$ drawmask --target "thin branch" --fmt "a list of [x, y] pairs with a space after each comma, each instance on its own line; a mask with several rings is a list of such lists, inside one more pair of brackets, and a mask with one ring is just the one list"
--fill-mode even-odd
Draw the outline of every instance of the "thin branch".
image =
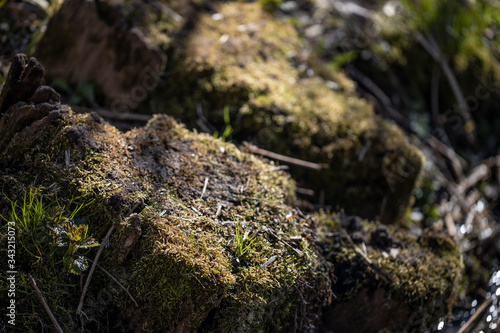
[[440, 115], [439, 106], [439, 84], [441, 71], [439, 66], [436, 62], [433, 68], [431, 86], [431, 109], [432, 119], [435, 128], [442, 128], [439, 120], [439, 113]]
[[46, 311], [54, 325], [59, 333], [63, 333], [63, 331], [53, 314], [45, 300], [41, 292], [37, 286], [35, 281], [31, 274], [28, 274], [30, 282], [34, 289], [39, 299]]
[[465, 178], [463, 169], [467, 166], [467, 162], [460, 156], [455, 152], [453, 148], [447, 145], [435, 137], [431, 135], [426, 141], [431, 147], [447, 157], [450, 161], [455, 175], [460, 182]]
[[269, 169], [260, 171], [262, 173], [268, 173], [283, 170], [289, 170], [289, 166], [287, 165], [281, 165]]
[[303, 256], [303, 252], [293, 247], [282, 239], [282, 238], [275, 234], [271, 229], [266, 227], [265, 229], [266, 231], [277, 239], [286, 246], [293, 250], [295, 252], [301, 257]]
[[257, 147], [249, 144], [248, 148], [250, 152], [264, 156], [273, 159], [281, 161], [287, 163], [297, 165], [299, 166], [316, 170], [327, 169], [329, 165], [323, 164], [319, 164], [302, 160], [279, 154], [263, 149]]
[[490, 168], [488, 168], [486, 164], [481, 163], [472, 169], [472, 170], [465, 179], [464, 179], [459, 183], [457, 188], [461, 193], [465, 193], [469, 189], [475, 185], [482, 180], [483, 180], [489, 177], [490, 173]]
[[[137, 308], [139, 305], [127, 289], [113, 276], [108, 271], [98, 264], [97, 265], [98, 269], [99, 268], [109, 277], [116, 283], [120, 286], [119, 287], [125, 291], [133, 302]], [[88, 260], [93, 263], [94, 261], [89, 258], [85, 258]]]
[[492, 304], [493, 300], [493, 298], [489, 298], [491, 299], [486, 300], [469, 319], [459, 330], [457, 333], [464, 333], [469, 331], [469, 328], [485, 310]]
[[108, 231], [99, 248], [94, 261], [88, 275], [80, 300], [76, 313], [79, 316], [82, 311], [82, 309], [85, 296], [93, 274], [94, 273], [97, 262], [104, 248], [108, 242], [109, 238], [111, 234], [115, 228], [114, 224], [113, 224]]
[[429, 54], [441, 67], [447, 79], [458, 104], [458, 110], [466, 122], [470, 121], [471, 117], [467, 109], [467, 103], [455, 77], [451, 69], [441, 53], [437, 44], [433, 37], [431, 35], [427, 40], [420, 32], [415, 32], [414, 35], [416, 39]]
[[412, 131], [406, 118], [393, 108], [393, 104], [391, 100], [380, 87], [377, 86], [373, 80], [372, 80], [352, 65], [349, 65], [347, 68], [350, 75], [353, 79], [359, 82], [379, 101], [381, 105], [388, 115], [391, 118], [401, 127], [408, 131]]

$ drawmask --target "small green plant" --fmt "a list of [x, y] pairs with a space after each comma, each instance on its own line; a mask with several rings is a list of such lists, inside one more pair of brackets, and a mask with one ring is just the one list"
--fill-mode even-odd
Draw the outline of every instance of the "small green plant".
[[[233, 132], [233, 129], [230, 123], [230, 119], [229, 106], [225, 106], [223, 116], [224, 114], [224, 121], [225, 125], [224, 130], [223, 129], [221, 136], [220, 134], [220, 138], [224, 143], [229, 137], [229, 140]], [[220, 132], [216, 131], [212, 134], [214, 138], [219, 138], [219, 133]]]
[[8, 226], [13, 226], [17, 234], [17, 243], [32, 260], [31, 265], [47, 265], [55, 271], [69, 272], [75, 274], [80, 274], [88, 268], [88, 263], [78, 251], [86, 250], [99, 245], [93, 238], [88, 236], [88, 225], [84, 224], [84, 220], [75, 219], [76, 214], [83, 208], [91, 204], [91, 202], [77, 205], [72, 211], [68, 208], [74, 205], [74, 198], [66, 205], [62, 205], [57, 202], [53, 204], [43, 204], [43, 195], [38, 195], [36, 190], [31, 189], [24, 194], [23, 202], [11, 201], [11, 210], [9, 218], [0, 214], [1, 219], [6, 221]]
[[249, 252], [252, 245], [256, 239], [256, 234], [250, 234], [250, 229], [243, 233], [243, 228], [238, 221], [235, 225], [235, 242], [236, 246], [235, 249], [235, 254], [237, 258], [241, 258]]

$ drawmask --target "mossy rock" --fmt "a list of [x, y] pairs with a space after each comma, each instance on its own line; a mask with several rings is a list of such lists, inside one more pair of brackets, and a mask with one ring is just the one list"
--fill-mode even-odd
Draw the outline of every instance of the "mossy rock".
[[[99, 6], [107, 9], [100, 20], [110, 21], [109, 17], [120, 16], [115, 21], [126, 22], [141, 30], [147, 43], [164, 51], [168, 58], [162, 75], [147, 75], [147, 84], [143, 84], [143, 69], [123, 80], [117, 75], [116, 87], [126, 82], [130, 91], [128, 98], [105, 99], [113, 111], [130, 112], [140, 103], [139, 110], [146, 113], [168, 113], [192, 127], [221, 132], [230, 127], [232, 132], [231, 138], [237, 141], [248, 141], [271, 151], [327, 166], [321, 171], [292, 167], [290, 171], [301, 187], [312, 188], [315, 192], [315, 201], [324, 196], [326, 205], [345, 208], [348, 212], [392, 223], [404, 216], [423, 162], [422, 154], [409, 143], [398, 128], [376, 116], [368, 103], [356, 96], [353, 82], [342, 74], [317, 64], [318, 75], [306, 70], [309, 66], [303, 55], [305, 44], [287, 18], [272, 17], [259, 3], [209, 2], [203, 5], [188, 1], [183, 7], [174, 1], [172, 7], [185, 15], [179, 23], [173, 15], [155, 15], [150, 5], [136, 2], [146, 13], [142, 20], [129, 15], [132, 4], [126, 1], [103, 1]], [[52, 40], [61, 41], [60, 26], [71, 22], [72, 12], [79, 10], [78, 0], [66, 2], [48, 27], [46, 35], [40, 44], [38, 53], [49, 65], [49, 74], [66, 76], [70, 79], [72, 74], [57, 73], [58, 62], [63, 61], [60, 54], [69, 54], [83, 43], [90, 52], [94, 52], [93, 40], [97, 34], [84, 27], [70, 38], [64, 38], [63, 50], [51, 48]], [[118, 59], [127, 49], [115, 43], [100, 44], [99, 50]], [[109, 82], [109, 75], [96, 68], [93, 74], [103, 95], [113, 95], [99, 80]], [[91, 68], [92, 59], [79, 58], [71, 73], [80, 68]], [[117, 71], [124, 64], [116, 62], [105, 67]], [[135, 88], [130, 79], [137, 76]], [[333, 85], [337, 90], [328, 87]]]
[[[126, 286], [137, 302], [138, 307], [119, 286], [97, 268], [84, 302], [82, 317], [74, 316], [81, 294], [80, 277], [48, 266], [49, 259], [42, 255], [36, 261], [23, 248], [32, 244], [19, 244], [17, 285], [17, 310], [19, 331], [36, 331], [53, 326], [29, 283], [28, 274], [32, 275], [64, 331], [94, 331], [186, 332], [203, 331], [232, 332], [283, 332], [292, 327], [302, 331], [313, 330], [324, 299], [329, 299], [330, 284], [328, 272], [314, 244], [312, 219], [286, 204], [294, 200], [294, 182], [280, 169], [211, 136], [189, 131], [168, 116], [155, 116], [145, 127], [122, 133], [95, 114], [78, 114], [52, 100], [40, 102], [51, 105], [52, 112], [37, 119], [27, 119], [22, 128], [17, 128], [0, 153], [0, 182], [3, 193], [0, 208], [1, 215], [8, 216], [11, 209], [8, 200], [22, 202], [24, 193], [34, 186], [45, 202], [67, 202], [75, 196], [90, 204], [77, 215], [89, 227], [88, 234], [100, 241], [112, 225], [116, 228], [98, 263]], [[0, 124], [8, 128], [27, 107], [39, 108], [40, 104], [19, 101], [6, 111]], [[46, 239], [33, 238], [35, 246], [42, 248]], [[7, 289], [6, 280], [2, 278], [1, 290]], [[2, 244], [7, 241], [2, 228]], [[86, 255], [93, 259], [95, 251]], [[23, 62], [22, 69], [31, 67]], [[7, 246], [2, 245], [3, 256]]]
[[323, 248], [326, 260], [333, 264], [336, 282], [333, 286], [333, 291], [336, 296], [335, 300], [323, 313], [323, 328], [349, 332], [424, 332], [437, 325], [451, 310], [459, 295], [464, 267], [460, 249], [453, 239], [444, 231], [429, 229], [412, 233], [397, 226], [386, 226], [379, 223], [341, 215], [327, 215], [318, 213], [319, 225], [317, 232], [318, 241]]
[[[9, 105], [0, 120], [0, 130], [10, 129], [0, 148], [0, 215], [9, 216], [13, 202], [25, 202], [25, 194], [35, 188], [44, 201], [42, 220], [59, 216], [80, 226], [88, 226], [88, 236], [101, 241], [107, 232], [111, 236], [98, 263], [126, 287], [134, 299], [98, 268], [94, 274], [84, 301], [81, 316], [74, 316], [81, 296], [82, 278], [62, 268], [58, 257], [52, 259], [39, 250], [61, 243], [50, 244], [50, 231], [37, 238], [30, 227], [16, 231], [29, 237], [18, 237], [16, 295], [18, 330], [36, 332], [54, 327], [28, 281], [33, 278], [64, 331], [185, 332], [285, 332], [291, 329], [303, 332], [316, 331], [321, 314], [326, 329], [350, 326], [341, 318], [357, 318], [361, 304], [372, 304], [371, 311], [356, 328], [366, 327], [373, 318], [388, 318], [396, 307], [399, 314], [419, 313], [417, 329], [428, 326], [447, 312], [456, 297], [461, 268], [461, 257], [456, 245], [443, 234], [426, 231], [417, 238], [404, 229], [328, 214], [306, 215], [289, 204], [294, 201], [294, 183], [286, 172], [209, 135], [189, 131], [168, 116], [155, 116], [145, 127], [122, 133], [94, 113], [78, 114], [59, 104], [57, 94], [48, 87], [28, 85], [23, 79], [30, 73], [43, 74], [43, 69], [36, 60], [17, 55], [7, 81], [7, 89], [1, 95], [0, 105]], [[399, 315], [382, 327], [396, 332], [415, 324]], [[6, 255], [7, 232], [2, 218], [0, 254]], [[73, 198], [84, 205], [78, 216], [71, 216]], [[367, 245], [366, 253], [358, 258], [360, 241]], [[0, 291], [10, 288], [6, 279], [0, 279]], [[43, 222], [35, 228], [52, 230], [50, 223]], [[375, 307], [389, 299], [392, 305], [385, 308]], [[11, 97], [23, 91], [16, 104]], [[331, 307], [332, 287], [337, 298]], [[86, 257], [95, 258], [94, 252], [88, 252]], [[427, 304], [440, 304], [440, 309]]]
[[[418, 149], [409, 144], [399, 128], [375, 116], [369, 103], [356, 97], [352, 82], [340, 73], [322, 69], [323, 78], [300, 72], [302, 42], [294, 28], [282, 20], [273, 17], [256, 4], [228, 3], [217, 7], [218, 15], [214, 18], [213, 13], [202, 13], [191, 30], [173, 44], [164, 85], [155, 92], [147, 108], [156, 112], [167, 112], [193, 125], [200, 122], [199, 105], [204, 112], [208, 121], [221, 131], [227, 123], [222, 112], [227, 106], [230, 111], [230, 125], [233, 130], [233, 139], [250, 141], [271, 151], [313, 162], [327, 165], [328, 169], [317, 171], [294, 167], [291, 172], [301, 185], [314, 188], [317, 196], [323, 191], [328, 205], [344, 207], [349, 212], [371, 217], [377, 216], [385, 222], [393, 222], [404, 215], [416, 180], [423, 163], [423, 158]], [[335, 91], [328, 87], [326, 80], [337, 82], [341, 90]]]
[[[303, 49], [302, 41], [291, 25], [267, 13], [257, 4], [228, 3], [217, 8], [220, 20], [214, 20], [213, 13], [202, 14], [188, 34], [173, 44], [165, 83], [147, 106], [152, 110], [170, 113], [190, 124], [200, 121], [197, 104], [202, 107], [209, 122], [222, 131], [224, 127], [223, 109], [229, 107], [234, 140], [248, 140], [268, 150], [308, 161], [328, 165], [327, 169], [318, 172], [296, 167], [291, 171], [302, 186], [314, 188], [317, 196], [324, 190], [326, 204], [343, 207], [348, 211], [364, 216], [375, 217], [387, 222], [393, 222], [404, 215], [413, 188], [423, 162], [420, 152], [409, 144], [399, 129], [377, 117], [368, 103], [356, 97], [352, 82], [341, 73], [323, 70], [323, 78], [301, 72], [300, 55]], [[335, 91], [327, 86], [327, 80], [337, 82], [341, 90]]]

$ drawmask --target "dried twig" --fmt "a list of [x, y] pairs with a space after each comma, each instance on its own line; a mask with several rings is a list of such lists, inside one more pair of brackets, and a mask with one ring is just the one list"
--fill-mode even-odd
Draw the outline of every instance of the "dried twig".
[[316, 170], [327, 169], [329, 165], [323, 164], [319, 164], [294, 158], [287, 156], [279, 154], [266, 150], [257, 147], [249, 144], [248, 148], [250, 152], [287, 163], [297, 165], [299, 166]]
[[469, 189], [475, 185], [482, 180], [487, 178], [490, 174], [490, 170], [486, 165], [481, 163], [472, 169], [472, 170], [464, 180], [459, 183], [457, 189], [462, 193], [464, 193]]
[[458, 110], [465, 121], [468, 122], [472, 119], [467, 109], [467, 103], [454, 75], [452, 71], [447, 62], [442, 55], [436, 42], [432, 36], [425, 38], [420, 32], [415, 32], [414, 35], [415, 38], [429, 54], [441, 67], [449, 83], [453, 93], [454, 94], [458, 104]]
[[78, 315], [80, 315], [82, 311], [83, 304], [85, 296], [93, 274], [94, 273], [97, 262], [104, 248], [108, 242], [109, 238], [111, 234], [115, 228], [114, 224], [113, 224], [108, 231], [99, 248], [94, 261], [88, 275], [80, 300], [76, 313]]
[[260, 171], [262, 173], [268, 173], [283, 170], [289, 170], [289, 166], [287, 165], [282, 165], [274, 167], [273, 167], [269, 169]]
[[410, 131], [411, 129], [408, 122], [406, 118], [393, 108], [391, 99], [387, 96], [383, 90], [376, 85], [374, 81], [373, 81], [352, 65], [347, 66], [348, 71], [352, 78], [361, 83], [380, 103], [383, 108], [390, 117], [400, 126], [406, 130]]
[[433, 68], [432, 74], [431, 89], [431, 107], [432, 121], [435, 128], [441, 128], [439, 118], [440, 111], [439, 110], [439, 84], [441, 71], [439, 66], [436, 62]]
[[[97, 265], [98, 269], [99, 268], [107, 275], [116, 283], [120, 286], [119, 287], [125, 291], [133, 302], [137, 308], [139, 305], [127, 289], [112, 275], [108, 271], [98, 264]], [[93, 263], [95, 262], [89, 258], [85, 258], [88, 260]]]
[[459, 330], [457, 333], [461, 333], [470, 332], [469, 328], [485, 310], [492, 304], [493, 300], [493, 298], [489, 298], [491, 299], [486, 300], [477, 310], [468, 320]]
[[209, 179], [210, 178], [206, 177], [204, 183], [204, 185], [201, 196], [200, 195], [200, 199], [202, 199], [206, 191]]
[[381, 267], [375, 263], [373, 263], [371, 259], [367, 256], [367, 254], [357, 246], [356, 245], [350, 236], [345, 229], [341, 228], [342, 232], [357, 254], [364, 260], [368, 267], [370, 267], [375, 273], [378, 276], [385, 282], [388, 284], [392, 284], [393, 283], [393, 279], [390, 274]]
[[271, 229], [266, 227], [265, 230], [266, 231], [277, 239], [286, 246], [293, 250], [295, 252], [300, 256], [302, 257], [303, 256], [303, 252], [293, 247], [282, 239], [282, 238], [275, 234]]
[[210, 123], [206, 117], [204, 116], [203, 111], [201, 104], [199, 101], [196, 105], [196, 109], [198, 117], [197, 121], [196, 119], [196, 123], [200, 128], [201, 130], [207, 133], [211, 134], [216, 130], [214, 126]]
[[63, 331], [53, 314], [45, 300], [41, 292], [37, 286], [35, 281], [31, 274], [28, 274], [30, 282], [34, 289], [39, 299], [46, 311], [57, 330], [58, 332], [63, 333]]
[[463, 169], [467, 167], [467, 162], [460, 156], [449, 146], [445, 144], [435, 137], [432, 136], [425, 141], [432, 147], [447, 157], [451, 162], [452, 167], [456, 177], [460, 182], [465, 178]]

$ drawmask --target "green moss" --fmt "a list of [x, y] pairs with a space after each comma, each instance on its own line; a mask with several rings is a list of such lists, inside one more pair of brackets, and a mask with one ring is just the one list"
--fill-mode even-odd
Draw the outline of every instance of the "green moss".
[[[114, 223], [116, 230], [98, 263], [125, 285], [140, 306], [136, 307], [130, 298], [100, 270], [95, 271], [84, 305], [85, 324], [99, 332], [115, 326], [149, 332], [172, 330], [192, 331], [213, 329], [223, 332], [232, 332], [236, 326], [246, 331], [284, 331], [293, 324], [293, 318], [312, 317], [310, 309], [301, 305], [303, 299], [315, 304], [328, 293], [327, 282], [313, 292], [315, 281], [324, 281], [318, 269], [322, 264], [313, 243], [306, 241], [290, 246], [288, 239], [308, 232], [308, 221], [285, 203], [293, 201], [294, 184], [284, 171], [269, 171], [273, 166], [239, 150], [234, 146], [206, 135], [190, 132], [168, 117], [155, 117], [146, 127], [122, 133], [92, 114], [74, 114], [70, 112], [48, 127], [37, 127], [38, 133], [29, 128], [17, 133], [2, 155], [8, 163], [0, 169], [0, 178], [10, 185], [5, 195], [15, 198], [22, 189], [40, 177], [40, 186], [50, 187], [59, 198], [84, 195], [94, 203], [81, 211], [89, 225], [89, 233], [99, 241]], [[45, 274], [37, 276], [50, 304], [57, 309], [57, 316], [68, 325], [70, 332], [78, 324], [71, 319], [80, 296], [76, 280], [69, 286], [44, 287]], [[251, 233], [256, 238], [243, 256], [235, 255], [238, 222], [242, 233]], [[33, 294], [28, 295], [20, 313], [38, 302]], [[35, 319], [26, 322], [26, 328], [36, 331], [39, 327]], [[40, 310], [32, 313], [40, 313], [42, 325], [52, 325]], [[297, 327], [312, 325], [313, 321], [303, 321]], [[310, 287], [304, 287], [304, 281], [310, 281]], [[292, 212], [293, 218], [285, 218]]]
[[[290, 171], [299, 182], [314, 189], [317, 197], [324, 190], [327, 204], [344, 207], [348, 211], [366, 216], [380, 216], [385, 222], [393, 222], [404, 215], [413, 188], [423, 163], [423, 157], [417, 149], [409, 144], [399, 129], [377, 117], [368, 103], [355, 96], [353, 83], [341, 73], [333, 71], [326, 66], [315, 65], [316, 74], [310, 78], [301, 68], [309, 65], [299, 57], [304, 45], [292, 26], [269, 15], [258, 4], [238, 3], [226, 3], [216, 7], [221, 16], [220, 20], [214, 20], [209, 13], [201, 13], [193, 28], [172, 43], [166, 77], [163, 86], [159, 88], [145, 106], [144, 111], [168, 113], [195, 127], [204, 121], [204, 127], [224, 128], [224, 109], [229, 108], [233, 140], [248, 140], [261, 147], [286, 155], [313, 162], [326, 164], [329, 168], [318, 172], [294, 166]], [[335, 81], [340, 89], [335, 91], [328, 87], [326, 81]], [[199, 118], [201, 109], [208, 121]], [[361, 206], [354, 202], [365, 202]]]
[[[438, 319], [451, 311], [451, 308], [458, 296], [464, 266], [459, 246], [445, 233], [430, 229], [424, 230], [420, 236], [412, 236], [406, 230], [396, 226], [382, 227], [376, 222], [362, 221], [355, 232], [351, 231], [349, 237], [344, 228], [350, 228], [342, 223], [341, 216], [320, 214], [319, 238], [327, 258], [334, 266], [334, 272], [338, 281], [333, 288], [337, 297], [333, 306], [339, 305], [357, 297], [363, 291], [369, 290], [369, 295], [380, 289], [384, 290], [384, 298], [403, 304], [421, 328], [428, 328], [437, 323]], [[359, 252], [364, 245], [366, 249], [366, 257], [372, 262], [368, 264]], [[382, 230], [382, 237], [376, 234]]]

